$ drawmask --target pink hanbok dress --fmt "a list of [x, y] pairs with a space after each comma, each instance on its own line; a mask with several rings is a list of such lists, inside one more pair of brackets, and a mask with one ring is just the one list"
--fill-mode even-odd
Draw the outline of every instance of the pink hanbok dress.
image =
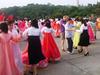
[[17, 67], [14, 59], [14, 55], [13, 50], [11, 44], [10, 40], [11, 42], [11, 40], [16, 41], [17, 41], [17, 39], [13, 39], [11, 35], [9, 34], [4, 33], [0, 33], [0, 75], [21, 75], [21, 74]]
[[94, 43], [95, 41], [95, 35], [92, 27], [89, 21], [88, 23], [88, 27], [89, 39], [90, 43]]
[[16, 42], [12, 41], [11, 42], [12, 47], [13, 49], [15, 62], [20, 72], [23, 73], [23, 69], [24, 67], [22, 61], [21, 54], [20, 45], [19, 47], [19, 42], [21, 39], [20, 35], [19, 34], [15, 28], [13, 28], [11, 33], [11, 31], [9, 31], [9, 34], [10, 32], [13, 37], [16, 37], [20, 40]]

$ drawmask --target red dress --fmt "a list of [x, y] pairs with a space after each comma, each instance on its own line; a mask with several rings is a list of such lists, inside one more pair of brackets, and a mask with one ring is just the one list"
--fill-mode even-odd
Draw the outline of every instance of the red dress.
[[51, 28], [43, 27], [42, 30], [41, 30], [44, 36], [42, 41], [42, 45], [43, 49], [42, 49], [47, 61], [53, 60], [51, 61], [56, 61], [60, 60], [61, 56], [58, 48], [53, 38], [51, 33], [52, 31], [52, 29]]
[[60, 26], [60, 22], [58, 20], [56, 23], [56, 32], [55, 33], [56, 37], [60, 37], [60, 28], [61, 30]]
[[4, 16], [2, 15], [0, 15], [0, 22], [4, 21]]

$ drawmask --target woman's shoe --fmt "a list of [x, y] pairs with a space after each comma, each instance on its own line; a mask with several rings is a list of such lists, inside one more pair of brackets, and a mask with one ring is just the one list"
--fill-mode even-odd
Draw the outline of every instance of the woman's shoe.
[[61, 50], [64, 52], [67, 50], [63, 49]]
[[31, 74], [33, 74], [33, 72], [31, 71], [28, 72]]
[[24, 75], [27, 75], [30, 74], [26, 71], [24, 71]]
[[74, 47], [74, 49], [77, 49], [77, 47]]
[[83, 52], [83, 49], [79, 50], [78, 51], [79, 54]]
[[85, 56], [89, 56], [89, 52], [88, 52], [83, 55]]

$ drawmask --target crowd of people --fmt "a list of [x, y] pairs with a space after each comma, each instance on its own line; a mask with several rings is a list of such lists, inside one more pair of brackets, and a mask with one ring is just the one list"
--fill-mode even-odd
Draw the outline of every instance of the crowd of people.
[[[91, 17], [87, 18], [83, 18], [79, 17], [75, 18], [71, 18], [67, 16], [63, 16], [63, 18], [61, 19], [42, 19], [36, 20], [38, 19], [29, 20], [26, 18], [25, 18], [22, 20], [14, 20], [12, 16], [9, 16], [5, 21], [4, 19], [4, 15], [1, 14], [0, 17], [0, 55], [0, 66], [1, 64], [0, 71], [0, 75], [24, 75], [24, 74], [28, 75], [28, 73], [31, 73], [33, 75], [37, 75], [38, 73], [37, 68], [39, 67], [44, 68], [48, 66], [49, 61], [52, 61], [52, 63], [56, 62], [61, 60], [61, 54], [59, 49], [56, 43], [54, 38], [61, 38], [61, 48], [62, 52], [66, 52], [73, 55], [74, 51], [73, 49], [76, 49], [79, 54], [83, 52], [84, 56], [88, 56], [89, 54], [89, 50], [88, 46], [95, 42], [96, 38], [96, 22], [93, 22]], [[25, 50], [20, 50], [20, 46], [19, 44], [22, 40], [23, 38], [27, 43], [24, 49]], [[64, 45], [66, 42], [67, 39], [67, 49], [65, 49]]]

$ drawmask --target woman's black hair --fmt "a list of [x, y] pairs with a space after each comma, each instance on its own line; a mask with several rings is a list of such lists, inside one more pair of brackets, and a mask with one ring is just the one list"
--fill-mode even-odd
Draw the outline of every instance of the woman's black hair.
[[83, 19], [82, 22], [84, 25], [85, 26], [87, 26], [87, 19]]
[[0, 24], [0, 28], [2, 32], [7, 33], [8, 33], [8, 26], [6, 22], [4, 22]]
[[45, 21], [45, 25], [47, 28], [51, 28], [51, 23], [49, 19], [46, 19]]
[[41, 22], [41, 25], [44, 25], [44, 22]]
[[75, 17], [75, 21], [79, 21], [79, 20], [78, 16], [76, 19]]
[[9, 21], [7, 22], [8, 26], [9, 26], [15, 22], [13, 21]]
[[38, 20], [37, 19], [33, 19], [31, 23], [31, 27], [32, 26], [36, 28], [40, 28], [38, 26]]

